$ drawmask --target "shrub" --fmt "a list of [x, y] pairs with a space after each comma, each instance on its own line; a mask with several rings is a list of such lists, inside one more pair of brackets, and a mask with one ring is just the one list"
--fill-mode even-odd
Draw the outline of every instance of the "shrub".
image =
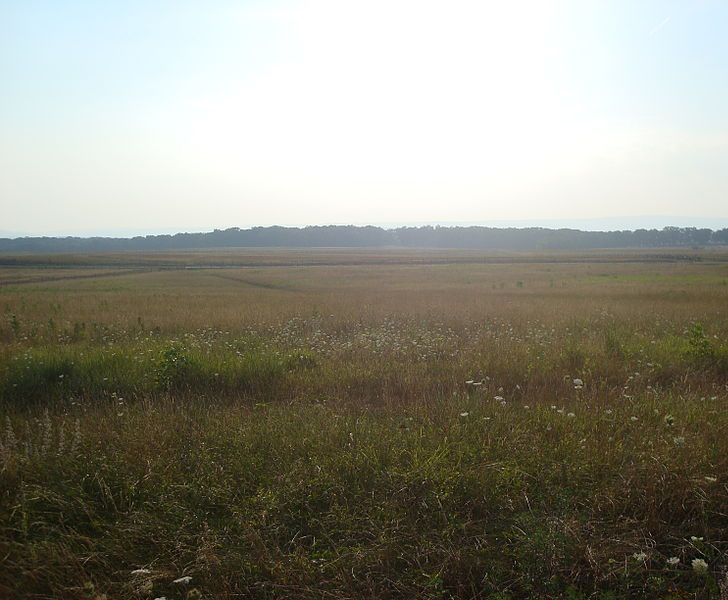
[[690, 329], [688, 341], [688, 346], [685, 351], [685, 355], [689, 362], [696, 368], [703, 370], [711, 370], [723, 374], [728, 373], [728, 346], [723, 344], [719, 345], [712, 341], [708, 336], [703, 324], [697, 321]]
[[164, 348], [157, 359], [154, 364], [154, 380], [157, 387], [164, 390], [178, 389], [182, 387], [189, 386], [193, 377], [194, 365], [185, 347], [177, 343], [173, 343]]

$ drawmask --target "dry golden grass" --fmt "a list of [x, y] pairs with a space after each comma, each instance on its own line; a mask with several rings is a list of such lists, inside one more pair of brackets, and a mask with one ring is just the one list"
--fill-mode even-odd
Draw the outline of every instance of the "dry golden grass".
[[245, 266], [370, 264], [493, 263], [497, 264], [567, 262], [607, 263], [709, 261], [728, 262], [728, 252], [725, 247], [716, 246], [709, 248], [672, 248], [610, 249], [523, 251], [455, 249], [401, 248], [219, 248], [201, 250], [163, 250], [150, 252], [136, 251], [85, 253], [54, 253], [50, 254], [21, 252], [0, 254], [0, 266], [86, 266], [101, 265], [162, 267], [203, 266]]
[[119, 327], [135, 325], [140, 317], [150, 327], [158, 326], [164, 331], [187, 330], [209, 327], [231, 330], [280, 322], [295, 316], [308, 317], [315, 311], [345, 322], [353, 318], [382, 319], [391, 315], [410, 315], [461, 324], [480, 319], [507, 319], [514, 322], [531, 319], [561, 322], [575, 318], [588, 319], [606, 310], [622, 320], [638, 321], [661, 315], [673, 319], [711, 320], [723, 328], [723, 311], [728, 293], [728, 263], [639, 263], [595, 264], [591, 263], [503, 264], [459, 264], [441, 265], [379, 265], [159, 270], [111, 276], [108, 270], [92, 272], [44, 270], [21, 271], [20, 279], [35, 279], [34, 283], [12, 284], [13, 270], [0, 271], [0, 307], [24, 322], [45, 323], [50, 315], [59, 323], [89, 322], [106, 323]]

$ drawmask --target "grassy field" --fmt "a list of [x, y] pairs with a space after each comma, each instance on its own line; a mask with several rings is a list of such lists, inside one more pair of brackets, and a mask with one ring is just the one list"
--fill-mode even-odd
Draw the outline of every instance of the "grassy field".
[[155, 599], [519, 599], [728, 598], [728, 252], [692, 250], [522, 253], [426, 250], [239, 250], [46, 256], [0, 255], [0, 598]]

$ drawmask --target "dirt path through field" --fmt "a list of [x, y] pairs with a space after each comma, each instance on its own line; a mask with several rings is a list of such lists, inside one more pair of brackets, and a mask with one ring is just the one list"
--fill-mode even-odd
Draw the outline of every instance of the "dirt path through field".
[[0, 287], [36, 283], [43, 283], [57, 281], [90, 279], [112, 277], [156, 271], [160, 269], [145, 269], [126, 269], [118, 271], [99, 273], [67, 275], [32, 277], [10, 281], [0, 282]]

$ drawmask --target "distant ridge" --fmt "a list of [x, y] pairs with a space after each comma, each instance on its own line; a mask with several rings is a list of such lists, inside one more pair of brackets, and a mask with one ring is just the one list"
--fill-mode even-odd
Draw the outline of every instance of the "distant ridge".
[[611, 231], [585, 231], [577, 229], [552, 229], [540, 227], [514, 228], [471, 226], [431, 226], [386, 228], [371, 226], [330, 225], [302, 227], [255, 227], [248, 229], [232, 228], [202, 233], [183, 233], [140, 236], [125, 238], [99, 237], [42, 237], [0, 238], [0, 252], [58, 252], [137, 251], [191, 249], [230, 247], [365, 247], [442, 248], [524, 250], [588, 249], [630, 247], [666, 247], [723, 245], [728, 244], [728, 228], [717, 230], [705, 228], [669, 226], [662, 229], [646, 229]]

